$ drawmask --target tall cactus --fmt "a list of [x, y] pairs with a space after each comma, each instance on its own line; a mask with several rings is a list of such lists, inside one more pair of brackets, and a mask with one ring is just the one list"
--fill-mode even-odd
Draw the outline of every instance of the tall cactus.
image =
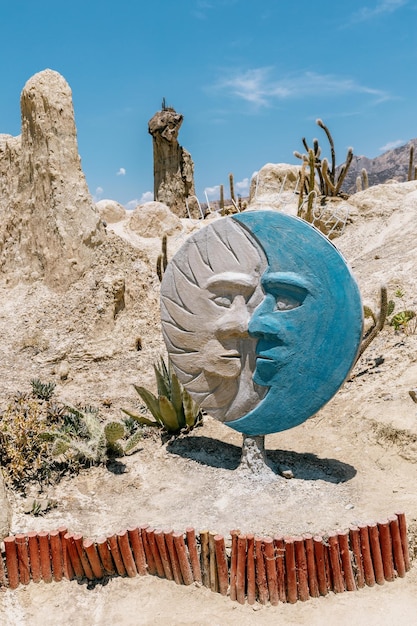
[[415, 172], [413, 172], [413, 168], [414, 152], [414, 147], [412, 144], [410, 147], [409, 158], [408, 177], [408, 181], [414, 180], [413, 179], [413, 173], [415, 174]]
[[222, 183], [220, 186], [220, 209], [223, 210], [224, 208], [224, 187]]
[[[330, 162], [326, 159], [320, 159], [321, 151], [317, 139], [313, 140], [313, 150], [315, 161], [315, 166], [319, 179], [320, 189], [322, 196], [329, 196], [334, 197], [341, 194], [341, 187], [345, 179], [353, 158], [353, 150], [349, 147], [345, 161], [338, 174], [336, 166], [336, 157], [333, 138], [328, 128], [321, 119], [317, 119], [316, 122], [318, 126], [323, 129], [329, 141], [331, 157]], [[302, 142], [308, 154], [303, 155], [296, 151], [294, 152], [294, 156], [303, 160], [311, 160], [308, 155], [310, 148], [305, 138], [302, 138]]]
[[229, 176], [230, 194], [231, 199], [234, 204], [236, 204], [236, 200], [234, 190], [234, 178], [233, 173], [230, 173]]

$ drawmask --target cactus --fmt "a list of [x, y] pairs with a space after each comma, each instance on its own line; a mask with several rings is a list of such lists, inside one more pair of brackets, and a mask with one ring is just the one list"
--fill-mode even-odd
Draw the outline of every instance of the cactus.
[[166, 269], [168, 263], [167, 250], [167, 236], [165, 233], [162, 238], [162, 243], [161, 245], [162, 251], [160, 255], [158, 255], [156, 267], [156, 272], [161, 283], [162, 281], [163, 275]]
[[221, 183], [220, 188], [220, 209], [223, 210], [224, 210], [224, 187]]
[[367, 170], [364, 168], [362, 168], [361, 172], [362, 188], [364, 189], [368, 189], [369, 187], [369, 182]]
[[[414, 147], [412, 144], [410, 147], [409, 158], [408, 177], [408, 181], [414, 180], [413, 179], [413, 169], [414, 151]], [[415, 172], [414, 174], [414, 179], [415, 177]]]
[[158, 397], [144, 387], [133, 385], [136, 391], [144, 402], [155, 420], [134, 414], [126, 409], [122, 409], [129, 417], [144, 425], [163, 428], [168, 434], [178, 434], [192, 429], [202, 421], [202, 415], [201, 411], [188, 392], [180, 383], [170, 364], [166, 365], [164, 360], [161, 356], [160, 365], [154, 365]]
[[[300, 174], [300, 192], [297, 216], [301, 216], [304, 203], [304, 193], [307, 193], [307, 210], [303, 218], [308, 222], [312, 223], [314, 218], [313, 212], [313, 208], [315, 193], [315, 164], [316, 154], [311, 147], [308, 151], [308, 162], [304, 158]], [[308, 175], [306, 169], [308, 163]]]
[[67, 413], [60, 427], [50, 431], [46, 431], [42, 436], [43, 440], [52, 442], [51, 453], [52, 457], [65, 455], [79, 462], [90, 464], [105, 462], [109, 456], [122, 456], [131, 451], [138, 442], [142, 434], [141, 431], [137, 431], [126, 440], [126, 430], [123, 422], [113, 421], [103, 424], [94, 410], [87, 410], [81, 411], [71, 407], [66, 407]]
[[372, 317], [373, 321], [373, 324], [363, 338], [360, 346], [356, 360], [359, 360], [363, 353], [368, 347], [382, 329], [385, 323], [388, 313], [387, 289], [385, 285], [381, 285], [380, 290], [380, 300], [379, 313], [375, 314], [370, 307], [364, 307], [364, 317]]
[[236, 204], [236, 200], [234, 190], [234, 180], [233, 173], [230, 173], [229, 176], [230, 192], [230, 196], [233, 203], [234, 204]]
[[344, 164], [340, 169], [338, 177], [336, 171], [336, 158], [333, 138], [328, 128], [321, 119], [317, 119], [316, 123], [325, 133], [329, 142], [331, 155], [331, 162], [330, 166], [327, 159], [321, 159], [321, 150], [317, 139], [313, 139], [313, 148], [310, 148], [305, 138], [302, 138], [302, 142], [306, 150], [306, 154], [302, 154], [297, 151], [294, 152], [294, 156], [308, 162], [310, 161], [309, 150], [313, 149], [315, 168], [318, 176], [321, 194], [323, 196], [328, 196], [333, 197], [341, 195], [341, 187], [345, 179], [353, 158], [353, 150], [349, 147]]

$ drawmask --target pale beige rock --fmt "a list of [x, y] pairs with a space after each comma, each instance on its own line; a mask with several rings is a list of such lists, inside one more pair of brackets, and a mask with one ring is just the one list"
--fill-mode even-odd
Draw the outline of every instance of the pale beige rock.
[[116, 223], [123, 220], [127, 217], [127, 213], [125, 208], [121, 204], [116, 201], [109, 199], [104, 199], [97, 202], [95, 206], [98, 211], [100, 216], [107, 224]]
[[248, 209], [252, 210], [257, 209], [273, 208], [281, 210], [288, 208], [287, 213], [296, 213], [296, 208], [298, 201], [298, 196], [296, 192], [297, 181], [301, 167], [282, 163], [275, 164], [267, 163], [253, 176], [251, 181], [249, 198]]
[[64, 289], [81, 275], [92, 262], [95, 247], [102, 242], [104, 233], [99, 214], [95, 209], [82, 171], [78, 151], [71, 90], [63, 77], [58, 73], [48, 69], [33, 76], [26, 84], [21, 95], [22, 139], [2, 136], [0, 143], [0, 208], [2, 219], [2, 227], [0, 231], [0, 270], [9, 284], [14, 284], [20, 280], [32, 281], [39, 278], [55, 289]]
[[168, 206], [160, 202], [154, 201], [137, 206], [131, 213], [128, 225], [132, 231], [140, 236], [149, 238], [160, 237], [165, 234], [170, 235], [181, 232], [182, 228], [181, 220], [175, 214], [171, 212]]

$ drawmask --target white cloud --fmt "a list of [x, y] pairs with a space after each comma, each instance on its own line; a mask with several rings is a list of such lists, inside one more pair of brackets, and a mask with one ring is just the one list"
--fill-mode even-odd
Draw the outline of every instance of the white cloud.
[[95, 204], [96, 203], [102, 198], [103, 192], [104, 191], [102, 187], [98, 186], [95, 191], [95, 192], [92, 197], [92, 198]]
[[204, 190], [204, 194], [211, 200], [218, 199], [220, 195], [220, 185], [215, 185], [217, 186], [210, 187], [206, 187]]
[[391, 150], [392, 150], [405, 144], [405, 140], [399, 139], [388, 143], [378, 149], [382, 152], [385, 152]]
[[121, 167], [116, 174], [116, 176], [125, 176], [126, 174], [126, 169]]
[[249, 195], [250, 179], [247, 177], [240, 181], [235, 183], [235, 187], [238, 194], [245, 197], [245, 196]]
[[149, 191], [143, 193], [139, 199], [133, 199], [128, 202], [124, 205], [127, 210], [134, 210], [138, 205], [153, 201], [154, 200], [154, 196], [153, 192]]
[[141, 196], [140, 200], [140, 204], [153, 201], [154, 199], [154, 193], [150, 191], [145, 191]]
[[216, 90], [228, 91], [230, 95], [244, 100], [257, 107], [267, 107], [278, 101], [316, 96], [318, 94], [323, 95], [336, 96], [352, 94], [364, 94], [377, 97], [378, 101], [390, 98], [386, 92], [359, 84], [354, 79], [312, 72], [306, 72], [281, 78], [274, 78], [274, 67], [267, 66], [239, 72], [235, 72], [219, 81], [215, 86]]
[[408, 4], [409, 0], [379, 0], [374, 7], [363, 7], [357, 12], [352, 15], [351, 22], [359, 22], [368, 20], [380, 16], [390, 14], [396, 11], [407, 4]]

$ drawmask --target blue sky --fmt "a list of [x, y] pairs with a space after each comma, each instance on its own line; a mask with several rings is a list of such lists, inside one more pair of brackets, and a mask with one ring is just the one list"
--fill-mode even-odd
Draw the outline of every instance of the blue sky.
[[152, 198], [153, 182], [152, 139], [147, 130], [148, 121], [161, 106], [162, 98], [185, 116], [178, 140], [191, 154], [195, 165], [196, 192], [203, 202], [207, 191], [211, 200], [218, 197], [218, 184], [224, 184], [227, 191], [229, 171], [233, 173], [237, 192], [246, 195], [249, 178], [267, 162], [297, 163], [292, 151], [302, 149], [301, 137], [318, 138], [325, 153], [327, 146], [323, 131], [314, 124], [319, 117], [329, 126], [335, 141], [337, 161], [343, 163], [348, 146], [352, 146], [355, 154], [372, 158], [417, 136], [417, 0], [320, 1], [252, 0], [92, 0], [50, 1], [17, 0], [2, 3], [0, 14], [2, 27], [0, 69], [0, 133], [20, 134], [20, 93], [28, 78], [47, 67], [62, 74], [72, 89], [80, 156], [91, 194], [97, 199], [111, 198], [132, 209], [141, 200]]

